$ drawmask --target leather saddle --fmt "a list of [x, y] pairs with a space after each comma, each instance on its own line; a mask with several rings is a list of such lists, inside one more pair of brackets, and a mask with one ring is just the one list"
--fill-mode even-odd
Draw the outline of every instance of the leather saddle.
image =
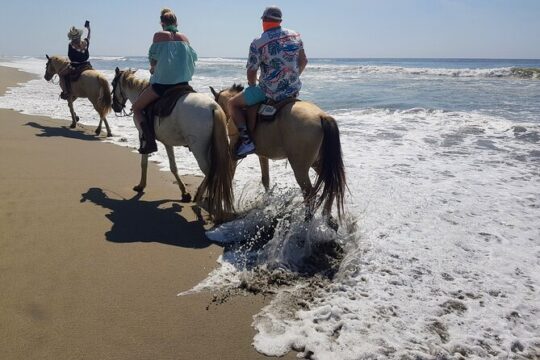
[[141, 126], [145, 143], [150, 145], [145, 146], [141, 145], [141, 149], [138, 151], [144, 154], [150, 152], [155, 148], [157, 149], [155, 143], [155, 130], [154, 125], [155, 117], [164, 117], [169, 116], [180, 98], [187, 94], [197, 92], [189, 85], [178, 85], [165, 91], [163, 95], [155, 101], [147, 106], [143, 112], [145, 119]]
[[248, 120], [248, 124], [253, 124], [256, 128], [256, 124], [260, 122], [270, 122], [274, 121], [277, 116], [282, 109], [282, 108], [291, 103], [293, 103], [301, 100], [295, 97], [290, 97], [279, 101], [275, 101], [270, 99], [263, 103], [258, 104], [251, 106], [246, 109], [246, 113]]
[[70, 70], [68, 74], [67, 75], [67, 79], [68, 77], [69, 81], [74, 82], [78, 81], [80, 77], [83, 72], [89, 70], [93, 70], [93, 68], [89, 62], [83, 64], [79, 66], [70, 66]]
[[65, 92], [61, 93], [60, 97], [65, 100], [68, 100], [69, 96], [72, 92], [72, 83], [78, 81], [83, 72], [89, 70], [93, 70], [93, 68], [89, 62], [87, 62], [77, 66], [69, 65], [66, 73], [62, 76], [64, 80], [65, 86]]

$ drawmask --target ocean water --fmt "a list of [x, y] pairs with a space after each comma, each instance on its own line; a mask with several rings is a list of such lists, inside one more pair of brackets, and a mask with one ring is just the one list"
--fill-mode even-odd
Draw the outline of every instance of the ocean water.
[[[310, 223], [304, 223], [299, 191], [286, 160], [271, 163], [272, 192], [265, 194], [260, 184], [257, 158], [250, 156], [239, 164], [235, 180], [235, 192], [242, 217], [215, 230], [226, 245], [219, 267], [194, 289], [177, 289], [184, 297], [195, 291], [266, 291], [274, 294], [273, 300], [254, 317], [254, 348], [267, 355], [282, 355], [293, 349], [311, 359], [509, 359], [537, 359], [540, 352], [540, 60], [418, 59], [312, 59], [303, 77], [302, 99], [315, 102], [337, 120], [340, 130], [349, 189], [346, 199], [346, 219], [337, 233], [328, 228], [318, 215]], [[46, 59], [21, 57], [0, 59], [0, 64], [39, 74], [41, 78], [12, 89], [0, 99], [0, 107], [69, 120], [66, 103], [58, 99], [59, 87], [42, 79]], [[201, 58], [192, 84], [197, 91], [210, 94], [208, 86], [220, 89], [245, 81], [245, 59]], [[94, 57], [91, 63], [111, 80], [116, 66], [138, 68], [139, 77], [149, 77], [145, 57]], [[105, 140], [134, 149], [138, 141], [131, 118], [109, 116], [114, 138]], [[175, 150], [180, 173], [200, 174], [196, 162], [185, 148]], [[79, 100], [74, 104], [83, 124], [97, 126], [98, 120], [87, 100]], [[162, 148], [153, 158], [167, 170], [166, 154]], [[322, 259], [321, 253], [334, 255]]]

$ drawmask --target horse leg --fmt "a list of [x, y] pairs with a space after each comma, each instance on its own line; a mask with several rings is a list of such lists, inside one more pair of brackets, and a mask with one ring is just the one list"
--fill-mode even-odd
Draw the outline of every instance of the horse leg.
[[259, 160], [261, 171], [261, 180], [266, 192], [268, 192], [269, 188], [269, 180], [270, 182], [269, 173], [269, 162], [268, 158], [261, 156], [259, 156]]
[[313, 189], [309, 175], [309, 166], [306, 167], [302, 164], [295, 164], [294, 162], [290, 161], [296, 180], [300, 187], [304, 198], [304, 203], [306, 207], [306, 220], [310, 220], [314, 214], [314, 210], [315, 200], [312, 195]]
[[101, 133], [102, 124], [103, 120], [104, 119], [100, 117], [100, 120], [98, 126], [95, 131], [95, 134], [98, 135]]
[[112, 133], [107, 120], [105, 116], [103, 116], [103, 121], [105, 125], [107, 132], [107, 137], [111, 137], [112, 135]]
[[146, 186], [147, 180], [147, 176], [148, 158], [148, 154], [145, 154], [141, 155], [141, 177], [140, 182], [138, 185], [133, 188], [133, 190], [138, 192], [142, 192]]
[[76, 127], [76, 123], [80, 120], [79, 119], [74, 110], [73, 105], [73, 100], [74, 99], [70, 98], [68, 100], [68, 105], [72, 119], [72, 124], [71, 122], [70, 128], [74, 128]]
[[169, 145], [165, 145], [165, 148], [168, 156], [170, 168], [170, 170], [176, 179], [181, 192], [182, 193], [182, 197], [181, 201], [184, 202], [190, 202], [191, 200], [191, 195], [187, 192], [184, 184], [180, 178], [178, 174], [178, 170], [176, 165], [174, 153], [174, 149], [173, 147]]

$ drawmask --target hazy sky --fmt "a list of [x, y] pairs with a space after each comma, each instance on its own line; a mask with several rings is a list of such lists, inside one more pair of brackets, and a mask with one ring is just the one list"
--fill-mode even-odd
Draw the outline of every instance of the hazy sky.
[[92, 29], [91, 55], [146, 55], [153, 33], [159, 29], [159, 14], [162, 7], [171, 7], [179, 18], [181, 31], [187, 35], [200, 57], [246, 57], [251, 40], [261, 33], [260, 15], [266, 6], [275, 4], [282, 8], [284, 16], [283, 26], [301, 32], [308, 57], [381, 57], [540, 58], [540, 0], [294, 0], [282, 1], [240, 0], [220, 1], [216, 0], [166, 1], [138, 0], [92, 0], [88, 1], [58, 0], [10, 0], [2, 3], [0, 17], [0, 55], [23, 55], [66, 54], [68, 41], [66, 34], [71, 25], [82, 27], [85, 19], [91, 20]]

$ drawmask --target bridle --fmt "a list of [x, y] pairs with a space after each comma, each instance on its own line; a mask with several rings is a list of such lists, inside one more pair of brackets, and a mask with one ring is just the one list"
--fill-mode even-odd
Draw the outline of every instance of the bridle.
[[46, 68], [44, 77], [46, 81], [51, 82], [54, 84], [56, 84], [53, 80], [55, 75], [61, 76], [60, 75], [66, 68], [70, 66], [70, 63], [67, 63], [63, 68], [58, 71], [54, 72], [51, 75], [48, 70], [52, 60], [51, 58], [48, 58], [48, 60], [45, 66]]
[[[121, 81], [121, 76], [123, 75], [123, 71], [121, 71], [117, 74], [116, 74], [112, 82], [113, 108], [121, 107], [121, 112], [115, 112], [116, 117], [122, 117], [131, 116], [134, 112], [127, 113], [125, 110], [126, 103], [128, 99], [124, 92], [120, 83]], [[122, 102], [118, 101], [116, 94], [116, 89], [117, 87], [123, 100]]]

